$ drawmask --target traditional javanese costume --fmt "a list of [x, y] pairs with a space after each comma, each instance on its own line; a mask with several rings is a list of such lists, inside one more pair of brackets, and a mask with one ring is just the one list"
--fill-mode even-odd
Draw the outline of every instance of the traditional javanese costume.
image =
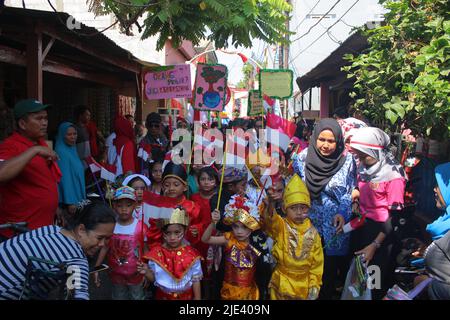
[[[317, 231], [312, 225], [311, 221], [307, 217], [302, 224], [295, 223], [287, 218], [283, 218], [274, 211], [270, 213], [262, 204], [261, 208], [263, 224], [263, 228], [275, 242], [272, 253], [277, 263], [273, 273], [269, 286], [271, 300], [304, 299], [316, 299], [322, 282], [323, 266], [324, 260], [321, 239]], [[285, 208], [298, 204], [304, 204], [310, 207], [310, 198], [306, 186], [298, 175], [294, 175], [286, 187], [283, 198]]]
[[[224, 300], [259, 300], [259, 291], [255, 280], [256, 262], [261, 253], [247, 241], [238, 241], [232, 232], [225, 232], [224, 235], [228, 242], [224, 249], [225, 267], [225, 274], [220, 296]], [[224, 224], [230, 225], [236, 222], [240, 222], [253, 231], [259, 229], [259, 216], [257, 207], [247, 199], [235, 194], [225, 208]]]
[[[154, 283], [157, 288], [156, 295], [156, 300], [192, 300], [194, 296], [193, 293], [193, 283], [201, 281], [203, 275], [201, 265], [201, 257], [198, 251], [190, 246], [186, 245], [173, 249], [167, 248], [160, 244], [151, 248], [149, 252], [144, 257], [148, 262], [149, 267], [152, 271], [155, 277]], [[183, 210], [177, 207], [172, 214], [170, 220], [163, 220], [163, 225], [176, 224], [181, 224], [188, 228], [189, 222], [188, 214]]]

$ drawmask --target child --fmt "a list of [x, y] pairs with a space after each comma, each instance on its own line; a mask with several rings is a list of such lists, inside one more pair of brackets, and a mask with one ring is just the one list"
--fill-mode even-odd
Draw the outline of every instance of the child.
[[[202, 224], [198, 233], [202, 234], [204, 230], [208, 227], [211, 221], [211, 210], [209, 201], [217, 192], [217, 186], [219, 182], [218, 174], [213, 167], [205, 167], [200, 169], [198, 178], [199, 188], [199, 193], [193, 194], [190, 199], [200, 206], [199, 222], [200, 220]], [[203, 243], [204, 242], [199, 242], [195, 248], [200, 251], [200, 252], [204, 258], [206, 257], [208, 246]]]
[[283, 208], [287, 217], [283, 218], [275, 212], [274, 202], [271, 198], [271, 191], [261, 207], [263, 228], [275, 242], [272, 253], [277, 262], [269, 286], [271, 300], [300, 299], [316, 300], [322, 283], [323, 265], [324, 260], [321, 239], [317, 231], [312, 225], [308, 217], [308, 210], [310, 206], [310, 197], [304, 182], [295, 174], [291, 179], [286, 187], [283, 197]]
[[145, 176], [140, 174], [134, 174], [127, 176], [124, 180], [122, 184], [124, 186], [128, 186], [134, 189], [136, 193], [136, 202], [137, 200], [136, 206], [133, 212], [133, 216], [135, 219], [142, 220], [143, 218], [142, 209], [143, 199], [143, 195], [144, 191], [150, 187], [151, 183], [149, 179]]
[[[192, 245], [194, 245], [201, 241], [201, 236], [199, 232], [201, 228], [202, 222], [199, 220], [200, 210], [199, 206], [186, 198], [185, 193], [187, 190], [187, 176], [184, 166], [175, 164], [173, 162], [169, 162], [165, 167], [162, 180], [163, 192], [164, 196], [175, 199], [176, 205], [182, 206], [188, 214], [190, 221], [190, 225], [186, 233], [186, 240]], [[157, 226], [157, 219], [151, 217], [149, 220], [150, 227], [147, 237], [150, 243], [161, 242], [162, 235], [161, 231]]]
[[[117, 189], [114, 194], [114, 204], [113, 206], [118, 218], [115, 227], [113, 235], [107, 246], [103, 247], [97, 259], [96, 266], [99, 266], [104, 260], [108, 253], [108, 264], [110, 267], [110, 277], [112, 284], [112, 300], [144, 300], [143, 281], [144, 277], [136, 271], [137, 265], [140, 257], [144, 251], [144, 236], [146, 232], [146, 226], [132, 215], [134, 209], [136, 205], [136, 195], [134, 189], [126, 186]], [[94, 277], [96, 285], [100, 285], [98, 273], [94, 273]]]
[[[226, 166], [224, 171], [223, 188], [221, 198], [219, 205], [219, 211], [221, 214], [221, 218], [217, 226], [217, 230], [222, 232], [226, 232], [231, 231], [230, 226], [224, 224], [222, 220], [224, 213], [224, 208], [229, 201], [233, 195], [238, 194], [245, 197], [248, 177], [247, 173], [247, 169], [238, 169], [234, 167]], [[218, 196], [217, 192], [210, 200], [210, 207], [213, 209], [217, 209]]]
[[156, 194], [161, 194], [162, 192], [162, 162], [158, 161], [154, 162], [152, 162], [149, 167], [149, 169], [150, 175], [149, 175], [151, 182], [151, 186], [150, 191]]
[[[217, 187], [219, 183], [219, 180], [217, 172], [213, 166], [200, 169], [198, 177], [199, 193], [193, 194], [190, 199], [200, 206], [199, 220], [202, 224], [199, 231], [201, 236], [211, 222], [211, 213], [210, 200], [217, 192]], [[204, 297], [209, 298], [211, 295], [210, 291], [211, 287], [210, 283], [210, 279], [213, 263], [214, 249], [203, 242], [199, 242], [194, 246], [200, 253], [205, 262], [202, 265], [204, 276], [202, 287], [205, 291]], [[208, 248], [210, 253], [208, 258]]]
[[220, 214], [216, 209], [212, 213], [212, 222], [205, 231], [202, 237], [202, 241], [211, 245], [219, 245], [224, 246], [225, 264], [225, 274], [222, 287], [220, 293], [223, 300], [259, 300], [259, 291], [255, 280], [256, 262], [261, 253], [260, 251], [250, 244], [250, 237], [253, 231], [259, 229], [259, 219], [258, 208], [251, 202], [247, 199], [238, 195], [234, 195], [225, 207], [225, 215], [223, 221], [226, 225], [232, 225], [232, 232], [226, 232], [221, 236], [211, 236], [216, 224], [220, 219]]
[[139, 262], [138, 269], [139, 273], [145, 276], [149, 281], [154, 283], [157, 288], [156, 295], [156, 300], [201, 300], [201, 289], [200, 282], [202, 278], [201, 259], [200, 254], [192, 247], [184, 244], [183, 242], [189, 223], [189, 218], [185, 210], [181, 207], [175, 208], [169, 220], [161, 219], [160, 225], [162, 225], [163, 239], [163, 243], [155, 246], [143, 257], [148, 260], [148, 265]]

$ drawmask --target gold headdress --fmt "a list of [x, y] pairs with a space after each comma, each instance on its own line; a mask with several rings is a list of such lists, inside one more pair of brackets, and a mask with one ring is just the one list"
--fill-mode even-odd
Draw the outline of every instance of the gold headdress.
[[178, 207], [173, 210], [170, 219], [160, 219], [161, 223], [160, 227], [162, 228], [163, 227], [167, 225], [174, 224], [179, 224], [183, 225], [187, 227], [189, 224], [189, 217], [184, 208], [180, 207]]
[[259, 220], [259, 212], [258, 208], [250, 201], [246, 198], [242, 197], [238, 195], [233, 195], [229, 202], [225, 207], [225, 212], [223, 221], [225, 225], [230, 225], [237, 222], [241, 222], [243, 224], [248, 228], [253, 231], [260, 229]]

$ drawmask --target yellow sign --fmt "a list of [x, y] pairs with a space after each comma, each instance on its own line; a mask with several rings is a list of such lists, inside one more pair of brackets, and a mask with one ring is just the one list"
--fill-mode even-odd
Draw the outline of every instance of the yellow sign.
[[282, 99], [286, 99], [291, 97], [293, 93], [293, 74], [292, 70], [286, 69], [264, 69], [260, 71], [259, 76], [260, 89], [261, 95], [266, 95], [272, 98]]

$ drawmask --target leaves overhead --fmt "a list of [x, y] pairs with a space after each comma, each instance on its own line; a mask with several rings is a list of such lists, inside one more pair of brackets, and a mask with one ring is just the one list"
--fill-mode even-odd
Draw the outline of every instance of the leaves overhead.
[[144, 17], [142, 39], [158, 35], [157, 50], [162, 50], [167, 40], [171, 40], [173, 47], [179, 47], [183, 40], [189, 40], [195, 45], [199, 44], [201, 40], [207, 39], [214, 42], [216, 48], [226, 48], [230, 38], [232, 46], [252, 47], [252, 39], [260, 39], [270, 44], [285, 43], [287, 34], [291, 34], [286, 28], [287, 13], [293, 9], [285, 0], [153, 0], [89, 0], [91, 10], [97, 15], [115, 14], [124, 33], [130, 34], [133, 24], [140, 24], [136, 22], [140, 17]]
[[398, 132], [402, 125], [412, 129], [413, 133], [436, 138], [450, 137], [450, 7], [448, 0], [380, 0], [389, 11], [385, 16], [385, 24], [372, 30], [365, 30], [370, 47], [367, 52], [356, 57], [349, 55], [345, 58], [353, 64], [342, 69], [348, 72], [348, 78], [356, 77], [354, 97], [356, 102], [355, 106], [361, 110], [379, 126]]

